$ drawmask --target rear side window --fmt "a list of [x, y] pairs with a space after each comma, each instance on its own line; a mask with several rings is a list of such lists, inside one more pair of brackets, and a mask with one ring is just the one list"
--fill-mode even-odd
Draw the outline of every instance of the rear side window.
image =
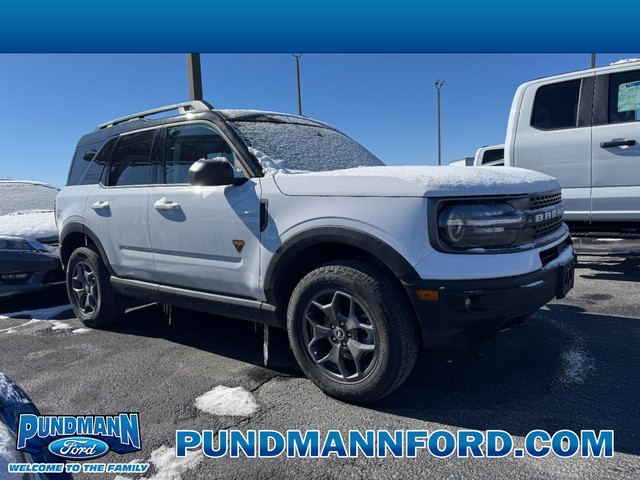
[[[95, 158], [103, 142], [99, 142], [80, 146], [76, 150], [69, 173], [67, 183], [68, 186], [83, 185], [94, 183], [98, 183], [101, 172], [104, 165], [100, 166], [95, 163]], [[92, 181], [97, 175], [97, 181]]]
[[543, 130], [550, 130], [577, 127], [578, 109], [580, 90], [580, 80], [574, 80], [541, 87], [536, 94], [531, 122], [531, 125], [535, 128]]
[[609, 86], [609, 100], [608, 123], [613, 124], [617, 123], [632, 122], [640, 120], [640, 69], [633, 71], [625, 72], [610, 75]]
[[149, 130], [143, 132], [125, 135], [118, 144], [109, 167], [108, 186], [115, 186], [146, 185], [153, 183], [152, 176], [152, 170], [150, 161], [155, 130]]
[[192, 164], [200, 159], [211, 159], [221, 157], [226, 159], [232, 166], [236, 167], [234, 154], [225, 140], [213, 129], [208, 126], [196, 124], [168, 127], [167, 134], [164, 169], [166, 184], [182, 184], [189, 183], [188, 171]]

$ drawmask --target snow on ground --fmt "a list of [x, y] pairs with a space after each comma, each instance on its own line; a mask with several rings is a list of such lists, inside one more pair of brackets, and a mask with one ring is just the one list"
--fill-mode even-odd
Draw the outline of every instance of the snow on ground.
[[560, 378], [564, 383], [583, 384], [587, 375], [594, 367], [586, 355], [582, 352], [578, 350], [570, 350], [562, 353], [562, 370], [560, 373]]
[[20, 211], [33, 210], [53, 210], [56, 195], [59, 191], [57, 187], [40, 182], [32, 181], [24, 181], [0, 180], [0, 215], [5, 215]]
[[58, 238], [58, 231], [53, 210], [31, 210], [29, 211], [21, 211], [5, 215], [0, 215], [0, 235], [32, 238], [40, 240], [54, 240]]
[[[187, 452], [187, 456], [183, 458], [176, 458], [175, 453], [175, 449], [167, 446], [163, 446], [151, 452], [151, 457], [148, 463], [152, 464], [156, 468], [156, 473], [150, 477], [145, 477], [140, 480], [181, 480], [186, 472], [199, 464], [204, 459], [200, 451], [193, 451]], [[131, 479], [121, 476], [116, 476], [113, 480], [131, 480]], [[129, 463], [141, 463], [137, 460]], [[189, 474], [184, 477], [189, 479]]]
[[79, 334], [90, 332], [91, 330], [87, 328], [79, 328], [74, 330], [73, 329], [72, 333]]
[[241, 387], [232, 388], [220, 385], [216, 387], [212, 390], [196, 398], [195, 405], [199, 410], [212, 414], [222, 416], [252, 416], [259, 408], [259, 407], [252, 394]]
[[63, 322], [57, 321], [53, 321], [54, 325], [52, 328], [52, 330], [62, 330], [75, 328]]
[[[9, 333], [7, 334], [15, 333], [16, 329], [19, 328], [27, 326], [31, 324], [37, 323], [43, 321], [38, 319], [37, 319], [33, 319], [23, 324], [18, 325], [4, 329], [0, 329], [0, 333]], [[0, 320], [5, 320], [9, 318], [10, 317], [0, 317]]]
[[9, 313], [0, 314], [0, 320], [10, 318], [30, 318], [36, 320], [49, 320], [67, 311], [71, 310], [71, 306], [69, 304], [65, 305], [42, 309], [35, 310], [31, 310]]

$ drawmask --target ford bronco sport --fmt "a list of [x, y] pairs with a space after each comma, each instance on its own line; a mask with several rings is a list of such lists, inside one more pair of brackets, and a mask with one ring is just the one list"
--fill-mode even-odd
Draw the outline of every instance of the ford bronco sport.
[[305, 374], [328, 395], [354, 402], [374, 401], [396, 389], [407, 377], [415, 364], [420, 340], [428, 347], [460, 346], [521, 322], [555, 297], [562, 298], [572, 286], [575, 257], [568, 231], [562, 220], [563, 206], [558, 182], [550, 176], [521, 169], [457, 169], [446, 167], [389, 167], [351, 139], [326, 124], [304, 117], [257, 111], [217, 110], [202, 102], [189, 102], [131, 115], [102, 124], [79, 140], [66, 185], [57, 198], [56, 212], [70, 301], [78, 318], [91, 327], [101, 327], [122, 318], [129, 299], [164, 303], [287, 328], [293, 353]]

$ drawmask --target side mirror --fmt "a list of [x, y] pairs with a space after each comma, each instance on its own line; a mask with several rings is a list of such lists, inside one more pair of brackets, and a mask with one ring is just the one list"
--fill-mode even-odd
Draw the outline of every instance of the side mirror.
[[189, 181], [191, 185], [198, 186], [209, 186], [232, 185], [237, 185], [247, 180], [244, 178], [238, 178], [234, 177], [234, 170], [230, 163], [223, 157], [218, 157], [211, 159], [201, 159], [192, 164], [189, 170]]

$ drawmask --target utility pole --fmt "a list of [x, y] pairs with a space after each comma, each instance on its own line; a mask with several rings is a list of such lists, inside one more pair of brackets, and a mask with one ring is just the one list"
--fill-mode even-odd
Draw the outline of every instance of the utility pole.
[[596, 68], [596, 55], [595, 53], [591, 53], [591, 68]]
[[299, 61], [302, 55], [301, 53], [295, 54], [294, 52], [293, 56], [295, 57], [296, 69], [297, 89], [298, 111], [298, 115], [302, 117], [301, 89], [300, 74]]
[[187, 65], [187, 70], [189, 89], [189, 101], [203, 100], [202, 78], [201, 71], [200, 54], [196, 53], [190, 53], [186, 55]]
[[441, 98], [440, 91], [443, 86], [445, 82], [444, 80], [439, 80], [439, 79], [435, 81], [435, 85], [437, 92], [437, 122], [438, 144], [438, 165], [441, 166]]

